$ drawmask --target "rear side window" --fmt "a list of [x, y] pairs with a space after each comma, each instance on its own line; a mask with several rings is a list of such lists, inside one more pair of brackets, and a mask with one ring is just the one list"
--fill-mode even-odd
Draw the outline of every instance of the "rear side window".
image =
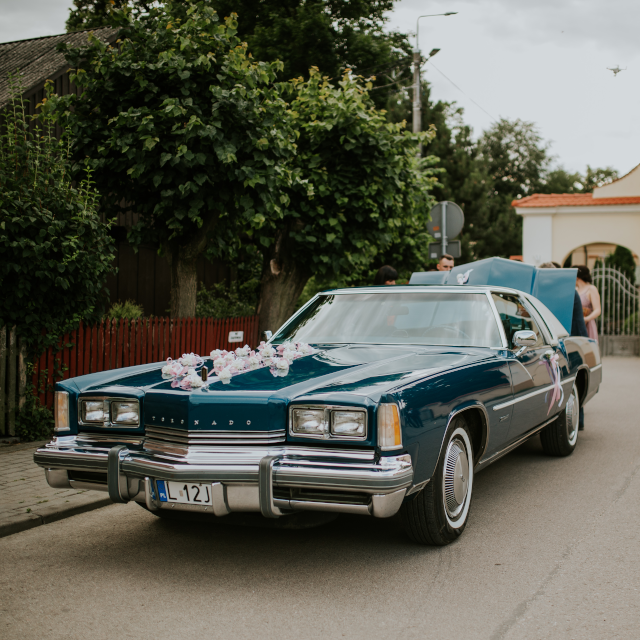
[[510, 349], [514, 349], [513, 337], [516, 332], [522, 330], [530, 330], [535, 332], [537, 337], [537, 341], [534, 348], [540, 347], [544, 345], [544, 337], [538, 325], [525, 306], [522, 300], [516, 295], [500, 293], [492, 293], [493, 299], [500, 317]]

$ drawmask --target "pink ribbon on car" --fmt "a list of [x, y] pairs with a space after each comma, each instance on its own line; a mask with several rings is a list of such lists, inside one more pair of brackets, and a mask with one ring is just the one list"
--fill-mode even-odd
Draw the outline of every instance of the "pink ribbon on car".
[[558, 406], [562, 405], [564, 398], [564, 393], [561, 384], [561, 375], [560, 368], [558, 363], [559, 359], [559, 355], [551, 351], [547, 351], [542, 357], [552, 382], [553, 386], [547, 416], [549, 414], [555, 402], [558, 401]]

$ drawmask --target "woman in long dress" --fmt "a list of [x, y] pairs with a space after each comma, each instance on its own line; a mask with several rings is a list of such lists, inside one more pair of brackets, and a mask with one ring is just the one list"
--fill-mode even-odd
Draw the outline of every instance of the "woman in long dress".
[[589, 338], [598, 339], [598, 333], [596, 324], [596, 320], [601, 314], [601, 303], [598, 289], [593, 285], [589, 269], [585, 266], [578, 266], [576, 288], [581, 300], [584, 314], [584, 318]]

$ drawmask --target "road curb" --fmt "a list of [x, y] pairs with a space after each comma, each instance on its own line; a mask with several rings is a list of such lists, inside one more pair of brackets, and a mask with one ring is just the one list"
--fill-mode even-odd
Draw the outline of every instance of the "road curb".
[[35, 527], [47, 524], [76, 515], [97, 509], [113, 504], [112, 500], [107, 496], [97, 498], [81, 495], [74, 496], [73, 504], [56, 506], [52, 505], [28, 513], [18, 514], [4, 518], [0, 525], [0, 538], [15, 534]]

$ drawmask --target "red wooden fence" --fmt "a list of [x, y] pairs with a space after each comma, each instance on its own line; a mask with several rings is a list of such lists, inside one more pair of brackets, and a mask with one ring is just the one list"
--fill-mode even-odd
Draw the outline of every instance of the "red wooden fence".
[[[214, 349], [233, 349], [246, 344], [255, 347], [259, 343], [258, 316], [224, 319], [200, 318], [155, 318], [136, 320], [108, 320], [94, 326], [82, 326], [63, 337], [61, 350], [48, 349], [40, 358], [33, 373], [33, 383], [41, 403], [51, 408], [53, 403], [53, 383], [58, 380], [123, 367], [162, 361], [169, 357], [176, 358], [191, 351], [205, 357]], [[244, 335], [241, 343], [228, 343], [230, 331], [243, 331]]]

